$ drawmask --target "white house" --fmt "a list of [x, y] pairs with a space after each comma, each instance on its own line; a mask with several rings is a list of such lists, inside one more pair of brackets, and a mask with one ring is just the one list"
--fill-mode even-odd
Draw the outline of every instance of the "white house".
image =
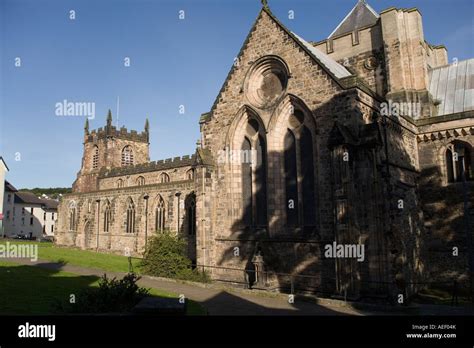
[[[6, 171], [7, 173], [9, 170], [3, 158], [3, 157], [0, 156], [0, 183], [3, 183], [5, 180]], [[4, 212], [3, 211], [4, 193], [4, 185], [0, 185], [0, 213]], [[3, 216], [0, 216], [0, 236], [4, 235], [3, 234]]]
[[52, 199], [40, 198], [36, 197], [33, 193], [27, 192], [22, 192], [15, 189], [9, 182], [5, 181], [4, 189], [5, 191], [3, 215], [4, 213], [4, 233], [5, 237], [23, 236], [33, 238], [54, 237], [54, 227], [57, 216], [57, 210], [58, 202]]

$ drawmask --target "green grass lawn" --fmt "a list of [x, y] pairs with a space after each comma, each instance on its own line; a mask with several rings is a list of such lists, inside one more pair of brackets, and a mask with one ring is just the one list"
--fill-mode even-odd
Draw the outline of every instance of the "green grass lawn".
[[[38, 244], [38, 259], [56, 262], [65, 262], [65, 263], [79, 266], [115, 272], [129, 272], [128, 257], [111, 254], [99, 253], [92, 251], [83, 250], [72, 248], [61, 247], [57, 246], [52, 243], [42, 242], [44, 243], [25, 241], [16, 241], [8, 240], [12, 244], [23, 243], [34, 244]], [[136, 259], [132, 259], [133, 271], [139, 274], [140, 270], [139, 266], [140, 260]], [[6, 240], [1, 240], [0, 244], [6, 243]]]
[[65, 272], [59, 272], [32, 266], [24, 266], [9, 262], [0, 261], [0, 314], [17, 314], [21, 315], [38, 314], [47, 314], [52, 312], [51, 304], [56, 300], [61, 301], [67, 300], [70, 294], [77, 294], [80, 289], [97, 285], [98, 277], [94, 276], [80, 276]]
[[[420, 291], [415, 297], [415, 302], [423, 304], [451, 305], [452, 305], [452, 290], [431, 288], [427, 288]], [[465, 306], [470, 303], [469, 297], [465, 293], [461, 292], [460, 294], [458, 291], [458, 305]]]
[[[97, 287], [99, 278], [95, 276], [84, 276], [61, 271], [57, 271], [34, 266], [28, 266], [0, 260], [0, 314], [12, 315], [51, 314], [55, 313], [53, 305], [56, 301], [64, 302], [68, 300], [71, 294], [75, 294], [77, 296], [80, 291], [88, 287]], [[201, 315], [205, 314], [204, 309], [197, 303], [189, 300], [187, 310], [187, 315]], [[150, 289], [150, 294], [156, 296], [178, 298], [177, 294], [166, 292], [156, 289]]]

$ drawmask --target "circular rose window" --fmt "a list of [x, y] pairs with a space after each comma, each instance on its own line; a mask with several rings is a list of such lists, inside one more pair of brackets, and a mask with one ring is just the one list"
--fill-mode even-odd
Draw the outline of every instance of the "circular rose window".
[[247, 86], [246, 91], [248, 100], [255, 106], [261, 108], [265, 108], [273, 106], [280, 98], [286, 90], [288, 78], [288, 71], [286, 65], [278, 59], [274, 58], [268, 58], [259, 61], [252, 67], [246, 84]]

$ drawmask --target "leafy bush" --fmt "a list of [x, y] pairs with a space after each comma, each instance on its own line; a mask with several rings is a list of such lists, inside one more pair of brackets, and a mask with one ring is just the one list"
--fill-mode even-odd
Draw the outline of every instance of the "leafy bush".
[[192, 270], [192, 262], [187, 256], [186, 250], [187, 248], [187, 243], [186, 239], [178, 237], [169, 231], [165, 231], [156, 235], [148, 242], [148, 246], [141, 264], [141, 270], [146, 274], [162, 277], [204, 282], [209, 282], [209, 276], [204, 272], [200, 272], [196, 270]]
[[135, 283], [141, 278], [132, 273], [128, 273], [122, 280], [112, 279], [108, 279], [105, 274], [99, 281], [99, 288], [89, 288], [79, 293], [76, 299], [76, 303], [70, 304], [69, 302], [66, 304], [60, 303], [55, 305], [56, 309], [61, 312], [76, 313], [102, 313], [125, 312], [129, 311], [143, 298], [149, 296], [149, 290], [140, 287]]

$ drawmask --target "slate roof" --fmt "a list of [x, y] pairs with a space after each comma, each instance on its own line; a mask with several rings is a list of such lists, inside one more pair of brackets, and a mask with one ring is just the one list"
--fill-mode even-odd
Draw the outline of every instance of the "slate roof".
[[54, 210], [58, 208], [59, 202], [55, 200], [49, 199], [41, 199], [37, 197], [34, 193], [28, 192], [20, 191], [15, 193], [14, 202], [15, 203], [25, 204], [32, 205], [40, 205], [47, 209], [52, 209]]
[[376, 23], [379, 18], [379, 14], [367, 4], [365, 0], [359, 0], [352, 10], [346, 16], [328, 37], [328, 39], [355, 31], [357, 29], [373, 25]]
[[41, 199], [41, 200], [45, 206], [46, 209], [49, 210], [57, 210], [57, 208], [59, 204], [59, 202], [55, 200], [51, 199]]
[[292, 33], [296, 38], [299, 41], [314, 55], [317, 59], [321, 63], [327, 68], [338, 78], [342, 78], [347, 77], [352, 75], [345, 67], [334, 60], [324, 53], [313, 46], [302, 38], [296, 34], [292, 32]]
[[5, 187], [4, 185], [5, 188], [5, 192], [9, 191], [10, 192], [16, 192], [18, 191], [11, 183], [6, 180], [5, 181], [5, 185], [4, 183]]
[[429, 73], [430, 81], [429, 90], [433, 97], [439, 101], [438, 110], [438, 116], [474, 110], [474, 58], [471, 59], [432, 69]]
[[45, 203], [34, 194], [30, 192], [24, 192], [20, 191], [15, 194], [15, 196], [14, 203], [33, 204], [37, 204], [41, 205]]

